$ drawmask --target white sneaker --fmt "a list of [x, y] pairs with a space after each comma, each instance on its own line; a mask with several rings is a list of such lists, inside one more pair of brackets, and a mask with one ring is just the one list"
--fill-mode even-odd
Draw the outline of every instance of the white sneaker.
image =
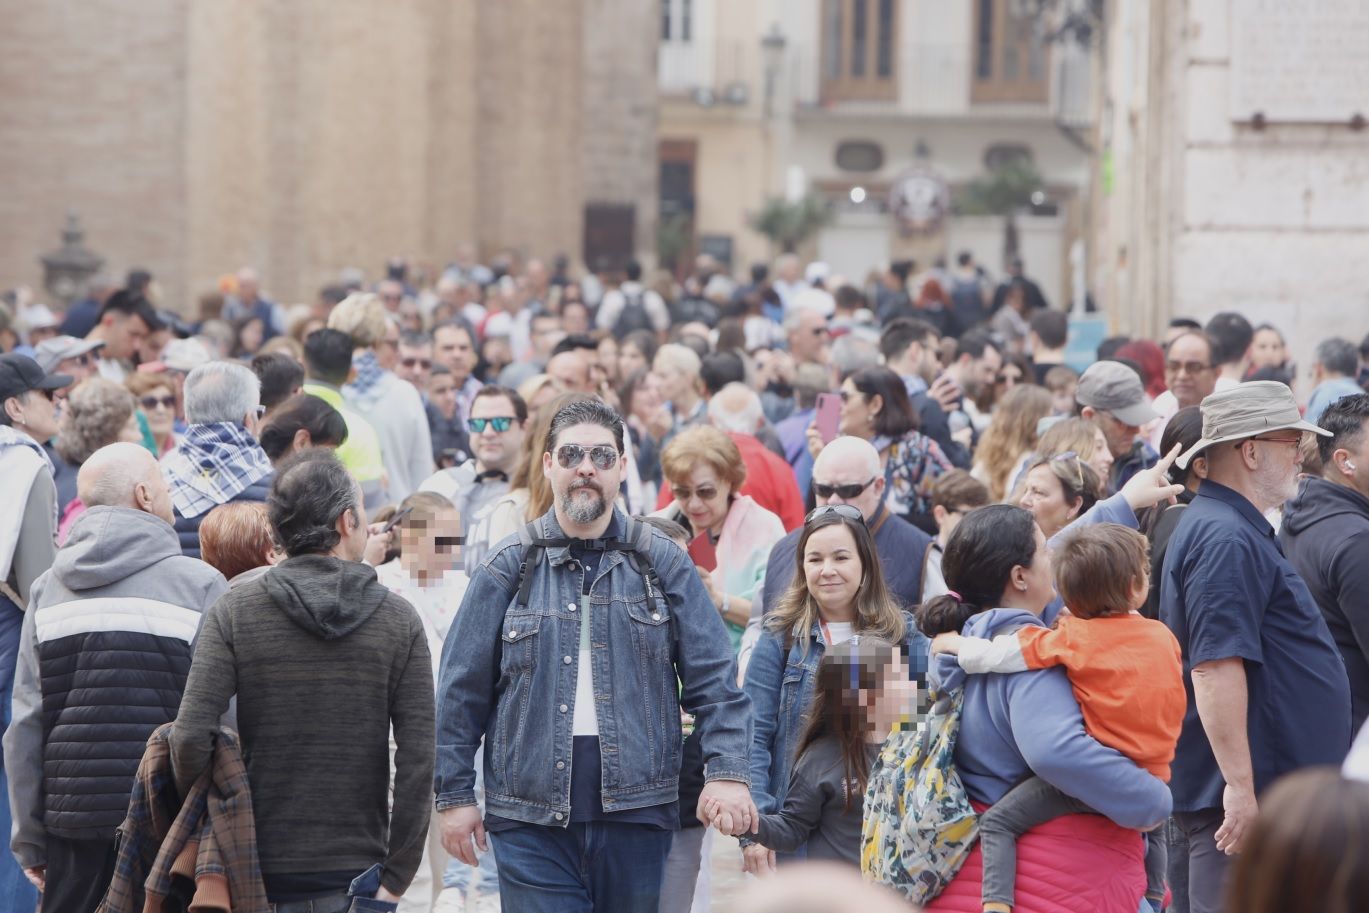
[[467, 905], [466, 894], [457, 888], [449, 887], [443, 889], [433, 907], [432, 913], [466, 913]]
[[501, 901], [499, 893], [476, 893], [475, 913], [500, 913], [501, 909]]

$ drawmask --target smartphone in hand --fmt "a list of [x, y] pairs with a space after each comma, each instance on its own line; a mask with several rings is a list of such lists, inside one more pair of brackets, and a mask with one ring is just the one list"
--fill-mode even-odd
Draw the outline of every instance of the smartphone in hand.
[[829, 443], [839, 435], [839, 429], [841, 402], [840, 395], [835, 393], [822, 393], [817, 395], [815, 417], [815, 425], [821, 436], [824, 444]]

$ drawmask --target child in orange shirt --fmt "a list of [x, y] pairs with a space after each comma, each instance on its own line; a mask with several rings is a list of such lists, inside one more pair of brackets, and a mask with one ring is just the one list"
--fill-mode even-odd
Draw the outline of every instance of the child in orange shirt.
[[[1052, 555], [1057, 588], [1068, 609], [1053, 629], [1031, 626], [988, 640], [947, 633], [934, 638], [932, 652], [955, 653], [962, 668], [971, 673], [1006, 673], [1057, 666], [1065, 667], [1090, 736], [1122, 753], [1167, 783], [1186, 707], [1180, 647], [1166, 625], [1137, 614], [1149, 591], [1147, 541], [1140, 533], [1117, 524], [1097, 524], [1068, 536]], [[983, 910], [1005, 913], [1014, 905], [1016, 838], [1034, 826], [1062, 815], [1094, 811], [1035, 776], [1014, 788], [980, 818], [984, 871]], [[1147, 834], [1146, 897], [1158, 911], [1165, 891], [1165, 846], [1158, 830]]]

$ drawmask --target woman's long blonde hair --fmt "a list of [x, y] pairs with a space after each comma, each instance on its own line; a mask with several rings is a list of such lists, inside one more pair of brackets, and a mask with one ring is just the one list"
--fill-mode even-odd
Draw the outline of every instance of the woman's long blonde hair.
[[767, 629], [801, 639], [806, 653], [811, 628], [820, 620], [819, 608], [808, 589], [804, 567], [804, 558], [808, 541], [813, 533], [828, 526], [840, 525], [849, 530], [855, 542], [856, 552], [861, 562], [864, 580], [856, 595], [854, 629], [856, 633], [874, 635], [894, 643], [900, 643], [907, 632], [904, 614], [889, 592], [871, 533], [865, 523], [835, 512], [816, 515], [806, 523], [797, 545], [794, 578], [773, 613], [768, 614], [765, 621]]
[[1008, 493], [1007, 488], [1011, 481], [1008, 477], [1014, 467], [1024, 454], [1032, 451], [1037, 441], [1036, 429], [1038, 421], [1051, 413], [1051, 395], [1046, 389], [1030, 384], [1020, 384], [1009, 391], [995, 408], [992, 421], [980, 442], [977, 455], [987, 474], [987, 483], [993, 500], [1002, 501]]

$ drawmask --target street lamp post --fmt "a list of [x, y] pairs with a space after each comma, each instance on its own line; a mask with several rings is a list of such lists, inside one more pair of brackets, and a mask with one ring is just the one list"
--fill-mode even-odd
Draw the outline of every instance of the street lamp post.
[[776, 93], [779, 73], [787, 41], [777, 22], [772, 22], [770, 29], [761, 39], [765, 73], [764, 114], [767, 121], [774, 115], [774, 98]]
[[40, 257], [44, 272], [44, 285], [48, 292], [65, 307], [85, 295], [89, 280], [103, 265], [104, 259], [84, 246], [83, 241], [84, 235], [76, 211], [68, 210], [62, 235], [63, 243], [61, 247]]

